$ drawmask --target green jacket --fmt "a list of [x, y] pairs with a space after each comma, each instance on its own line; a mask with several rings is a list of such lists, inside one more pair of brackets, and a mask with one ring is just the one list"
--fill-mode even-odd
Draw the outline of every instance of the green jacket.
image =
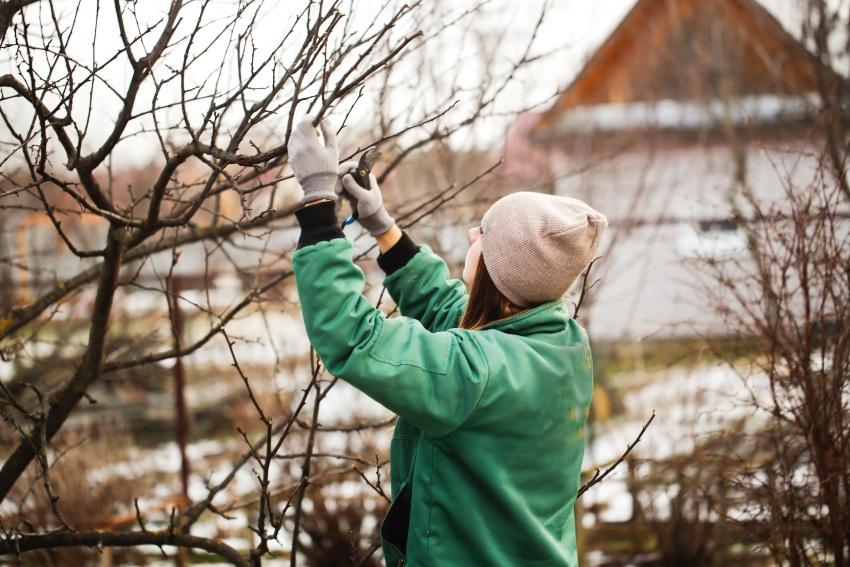
[[449, 280], [446, 264], [423, 245], [405, 265], [386, 277], [384, 283], [403, 315], [388, 319], [363, 296], [364, 274], [352, 261], [352, 244], [343, 237], [305, 245], [294, 253], [293, 264], [308, 337], [330, 373], [342, 378], [399, 415], [391, 445], [390, 460], [393, 501], [380, 529], [387, 566], [577, 566], [574, 509], [584, 448], [584, 427], [592, 393], [591, 353], [586, 333], [569, 314], [563, 300], [553, 301], [474, 331], [456, 328], [466, 304], [465, 288], [459, 280]]

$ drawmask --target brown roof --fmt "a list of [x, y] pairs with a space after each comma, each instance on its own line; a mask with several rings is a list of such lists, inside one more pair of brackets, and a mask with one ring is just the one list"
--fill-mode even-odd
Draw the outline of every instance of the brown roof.
[[818, 71], [826, 70], [770, 13], [754, 0], [639, 0], [538, 123], [538, 128], [545, 130], [559, 116], [576, 107], [616, 103], [646, 102], [665, 99], [686, 100], [765, 94], [799, 94], [815, 90]]

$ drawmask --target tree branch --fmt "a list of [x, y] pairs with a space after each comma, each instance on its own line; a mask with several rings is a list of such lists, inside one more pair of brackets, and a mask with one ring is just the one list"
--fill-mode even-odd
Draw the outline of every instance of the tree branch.
[[67, 547], [130, 547], [144, 545], [168, 545], [187, 548], [201, 549], [217, 555], [238, 567], [251, 567], [250, 562], [231, 547], [220, 541], [186, 534], [175, 531], [158, 531], [108, 532], [61, 532], [46, 534], [21, 534], [0, 540], [0, 555], [16, 555], [29, 551]]

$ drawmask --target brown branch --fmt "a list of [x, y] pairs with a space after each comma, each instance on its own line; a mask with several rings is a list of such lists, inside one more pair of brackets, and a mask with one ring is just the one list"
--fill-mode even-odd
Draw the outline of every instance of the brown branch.
[[377, 454], [375, 457], [376, 479], [374, 483], [370, 481], [362, 471], [354, 465], [353, 468], [370, 488], [383, 498], [387, 503], [391, 502], [391, 498], [387, 495], [381, 485], [380, 470], [381, 464], [378, 459]]
[[7, 0], [0, 3], [0, 42], [4, 37], [15, 15], [26, 6], [33, 4], [40, 0]]
[[[374, 423], [364, 423], [360, 424], [356, 423], [351, 425], [323, 426], [315, 425], [316, 431], [329, 432], [357, 432], [369, 429], [378, 429], [392, 425], [396, 422], [397, 416], [392, 416], [392, 417], [382, 421]], [[296, 420], [296, 424], [303, 429], [309, 429], [315, 426], [300, 420]]]
[[[292, 532], [292, 540], [290, 556], [290, 563], [291, 567], [295, 567], [296, 563], [298, 548], [298, 539], [304, 495], [307, 487], [311, 483], [310, 475], [316, 432], [314, 427], [309, 432], [308, 437], [307, 446], [302, 464], [301, 481], [301, 486], [297, 493], [294, 511], [294, 526]], [[312, 419], [313, 424], [317, 423], [320, 406], [321, 402], [324, 397], [317, 381], [314, 393], [315, 396]], [[318, 376], [320, 366], [320, 362], [317, 355], [314, 356], [314, 351], [311, 346], [310, 353], [311, 362], [314, 366], [314, 376]], [[281, 523], [283, 519], [281, 516]]]
[[[209, 226], [204, 228], [186, 227], [181, 234], [130, 250], [121, 258], [126, 263], [145, 258], [158, 252], [202, 241], [227, 237], [236, 232], [263, 227], [272, 222], [292, 216], [298, 204], [280, 210], [262, 214], [243, 222]], [[2, 314], [0, 320], [8, 319], [6, 325], [0, 328], [0, 340], [19, 330], [28, 323], [36, 319], [42, 312], [74, 291], [98, 278], [102, 270], [102, 264], [88, 269], [64, 281], [29, 305]], [[133, 246], [133, 240], [127, 246]]]
[[[93, 213], [127, 224], [132, 224], [131, 220], [118, 216], [111, 204], [107, 200], [92, 173], [92, 168], [78, 167], [78, 155], [76, 147], [65, 130], [65, 127], [71, 123], [70, 118], [57, 118], [47, 108], [37, 96], [10, 74], [0, 76], [0, 88], [10, 88], [30, 103], [40, 119], [51, 125], [57, 137], [65, 152], [69, 169], [76, 169], [81, 182], [87, 193], [93, 202], [95, 206], [88, 205]], [[84, 201], [80, 203], [87, 205]]]
[[250, 562], [230, 546], [220, 541], [172, 531], [159, 530], [153, 531], [108, 532], [97, 531], [91, 532], [61, 532], [46, 534], [19, 534], [0, 540], [0, 555], [18, 555], [25, 552], [46, 549], [53, 549], [65, 547], [129, 547], [145, 545], [168, 545], [187, 548], [201, 549], [217, 555], [238, 567], [251, 567]]
[[167, 46], [176, 28], [178, 15], [182, 7], [182, 0], [173, 0], [169, 12], [163, 31], [148, 54], [139, 59], [133, 66], [133, 71], [128, 88], [123, 97], [123, 104], [112, 131], [102, 145], [96, 151], [79, 159], [79, 170], [92, 171], [111, 153], [119, 141], [131, 117], [136, 97], [144, 80], [152, 71], [153, 66], [157, 61]]
[[655, 411], [645, 423], [634, 441], [629, 444], [624, 452], [615, 462], [610, 465], [602, 472], [598, 467], [590, 480], [579, 488], [575, 499], [580, 498], [585, 492], [595, 485], [600, 483], [618, 466], [622, 463], [638, 443], [649, 426], [655, 418]]
[[597, 280], [590, 284], [588, 284], [590, 273], [594, 265], [602, 257], [594, 257], [591, 261], [581, 276], [582, 280], [581, 290], [578, 301], [574, 305], [573, 319], [578, 319], [578, 314], [586, 296], [587, 292], [598, 284], [600, 280]]
[[288, 420], [273, 426], [261, 440], [249, 446], [249, 448], [232, 467], [228, 474], [216, 485], [208, 489], [208, 494], [206, 498], [181, 514], [181, 528], [187, 532], [205, 510], [212, 506], [212, 501], [219, 492], [228, 486], [235, 477], [237, 473], [257, 452], [263, 446], [267, 446], [273, 436], [280, 433], [280, 437], [270, 454], [274, 455], [279, 451], [303, 408], [312, 389], [317, 386], [317, 378], [319, 369], [318, 365], [314, 370], [309, 384], [304, 390], [297, 406]]
[[49, 410], [44, 419], [36, 424], [29, 440], [21, 442], [0, 469], [0, 503], [4, 500], [14, 484], [35, 456], [37, 451], [43, 451], [42, 439], [49, 441], [61, 427], [90, 385], [99, 379], [102, 373], [107, 329], [125, 245], [125, 229], [113, 228], [109, 231], [104, 259], [104, 267], [95, 298], [87, 347], [81, 363], [66, 386], [51, 402]]

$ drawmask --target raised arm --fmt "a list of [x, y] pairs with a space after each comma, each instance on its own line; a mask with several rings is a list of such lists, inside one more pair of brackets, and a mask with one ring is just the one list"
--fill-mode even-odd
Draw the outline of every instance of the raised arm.
[[403, 315], [419, 320], [426, 329], [433, 331], [441, 331], [457, 327], [466, 307], [468, 296], [464, 284], [459, 280], [449, 278], [449, 271], [446, 263], [427, 246], [419, 246], [406, 234], [402, 234], [397, 243], [391, 248], [379, 256], [378, 263], [387, 274], [384, 284]]
[[430, 332], [419, 321], [406, 317], [388, 319], [362, 295], [365, 282], [362, 271], [352, 262], [352, 243], [332, 230], [336, 222], [333, 202], [325, 202], [306, 207], [296, 213], [302, 226], [301, 242], [293, 258], [293, 266], [307, 332], [312, 344], [330, 372], [344, 379], [380, 403], [432, 436], [445, 435], [463, 423], [475, 407], [484, 391], [488, 375], [486, 360], [473, 333], [461, 330]]
[[349, 174], [342, 177], [342, 185], [348, 195], [355, 200], [360, 224], [375, 237], [381, 253], [377, 261], [387, 275], [385, 285], [404, 316], [415, 318], [428, 330], [438, 331], [456, 328], [467, 304], [467, 292], [461, 280], [449, 279], [449, 272], [445, 262], [425, 246], [419, 246], [406, 234], [401, 231], [384, 207], [380, 189], [374, 177], [370, 175], [370, 189], [361, 188]]

